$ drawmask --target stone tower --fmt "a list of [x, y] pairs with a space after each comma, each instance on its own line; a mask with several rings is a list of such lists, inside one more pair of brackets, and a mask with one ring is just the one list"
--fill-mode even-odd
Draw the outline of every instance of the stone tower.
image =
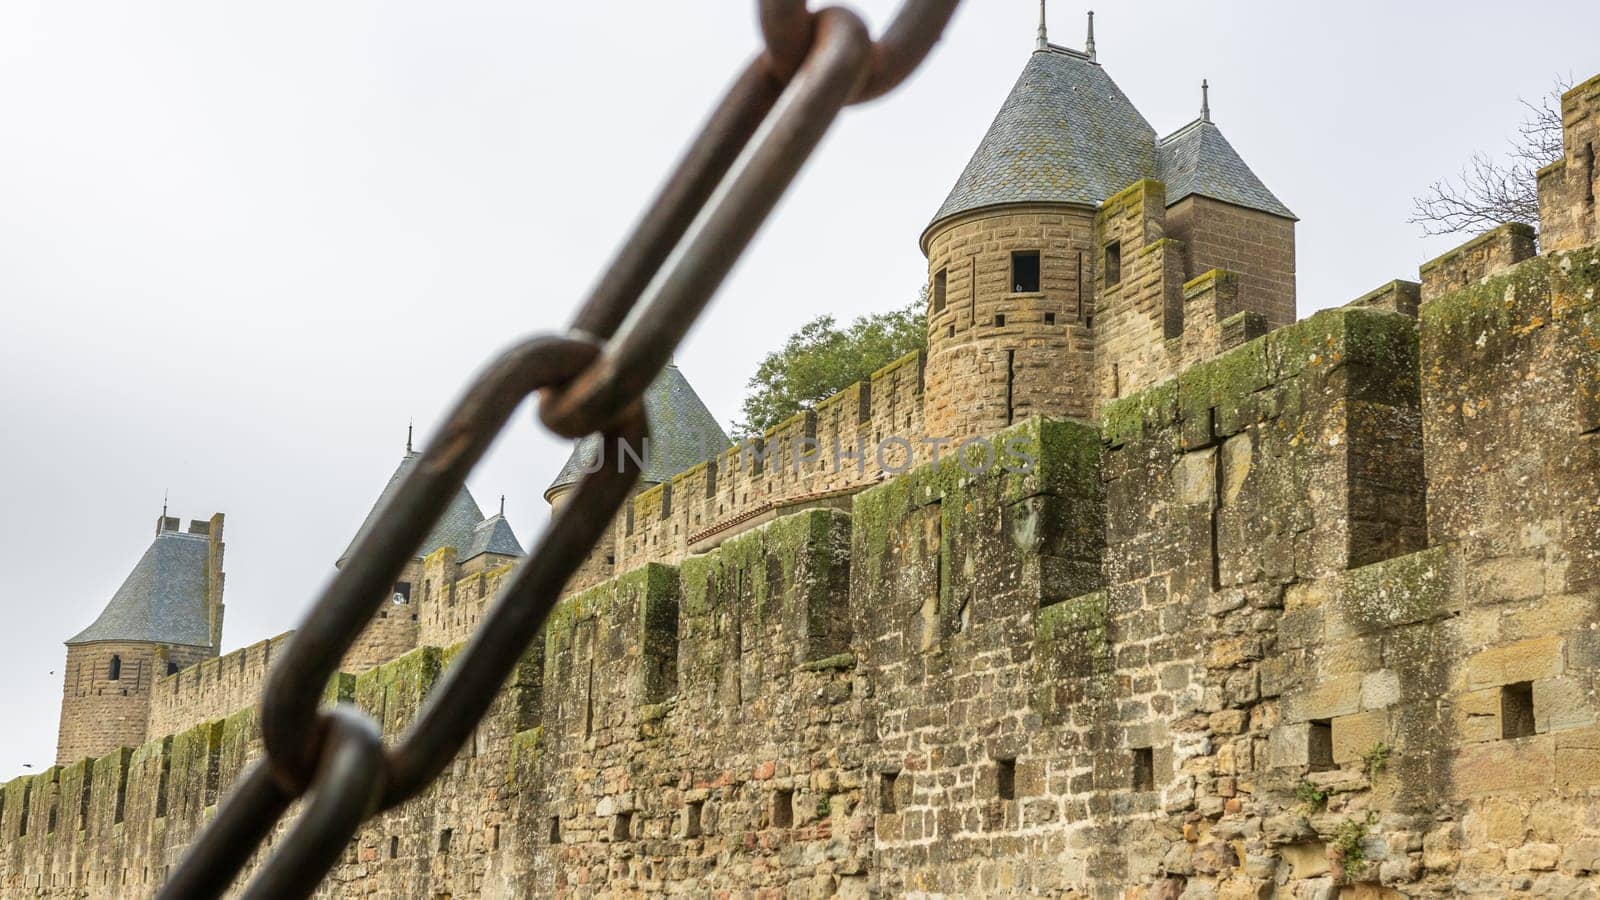
[[[464, 484], [391, 589], [388, 603], [383, 605], [342, 661], [341, 671], [360, 673], [417, 648], [422, 618], [437, 606], [452, 607], [453, 587], [459, 577], [474, 574], [519, 559], [524, 552], [502, 511], [487, 518]], [[334, 565], [342, 568], [420, 457], [408, 436], [404, 455], [351, 542]]]
[[153, 542], [95, 621], [68, 641], [56, 763], [66, 765], [86, 757], [98, 757], [118, 747], [137, 746], [146, 740], [152, 685], [157, 678], [217, 655], [223, 621], [223, 515], [219, 512], [206, 521], [191, 520], [187, 532], [180, 531], [180, 520], [162, 513]]
[[[1092, 16], [1083, 52], [1048, 43], [1042, 21], [1035, 51], [958, 181], [920, 239], [929, 263], [929, 338], [925, 416], [928, 436], [952, 438], [988, 434], [1030, 415], [1089, 417], [1101, 402], [1175, 373], [1184, 358], [1186, 284], [1213, 269], [1226, 273], [1222, 289], [1206, 295], [1203, 304], [1218, 322], [1248, 311], [1246, 327], [1256, 333], [1294, 321], [1294, 216], [1252, 173], [1212, 121], [1206, 96], [1199, 118], [1161, 139], [1097, 61]], [[1217, 334], [1200, 335], [1198, 322], [1189, 344], [1218, 345]]]

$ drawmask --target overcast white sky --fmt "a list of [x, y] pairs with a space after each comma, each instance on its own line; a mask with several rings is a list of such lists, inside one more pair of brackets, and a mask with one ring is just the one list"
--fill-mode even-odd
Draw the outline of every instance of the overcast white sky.
[[[0, 612], [0, 779], [53, 762], [65, 639], [93, 619], [149, 543], [165, 489], [175, 516], [228, 515], [226, 651], [293, 627], [399, 459], [409, 417], [425, 435], [471, 371], [517, 334], [560, 328], [724, 84], [757, 46], [751, 3], [722, 0], [536, 2], [43, 2], [12, 0], [0, 6]], [[1519, 118], [1518, 96], [1538, 96], [1558, 76], [1600, 72], [1600, 6], [1591, 1], [1270, 3], [1121, 2], [1097, 10], [1099, 60], [1162, 134], [1195, 117], [1201, 76], [1211, 79], [1214, 118], [1255, 171], [1298, 214], [1300, 314], [1347, 301], [1456, 243], [1422, 240], [1406, 222], [1410, 197], [1480, 148], [1498, 149]], [[826, 312], [844, 319], [913, 299], [926, 274], [916, 241], [1003, 100], [1033, 45], [1033, 0], [968, 0], [922, 72], [889, 99], [847, 112], [680, 351], [679, 364], [719, 418], [729, 422], [758, 359], [804, 321]], [[526, 545], [548, 517], [540, 495], [568, 451], [522, 416], [470, 482], [486, 510], [505, 492], [508, 516]], [[1079, 46], [1084, 7], [1054, 0], [1051, 39]], [[897, 0], [860, 0], [871, 21], [881, 25]]]

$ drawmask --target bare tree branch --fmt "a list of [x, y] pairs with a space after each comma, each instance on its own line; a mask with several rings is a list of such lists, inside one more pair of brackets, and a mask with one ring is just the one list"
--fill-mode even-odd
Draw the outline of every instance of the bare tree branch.
[[1485, 153], [1475, 153], [1456, 178], [1437, 180], [1423, 194], [1413, 199], [1413, 214], [1407, 221], [1421, 226], [1424, 234], [1482, 233], [1509, 221], [1537, 224], [1539, 213], [1536, 186], [1536, 171], [1559, 158], [1564, 150], [1559, 96], [1571, 87], [1571, 80], [1558, 78], [1551, 92], [1536, 102], [1521, 98], [1526, 114], [1503, 157], [1497, 158]]

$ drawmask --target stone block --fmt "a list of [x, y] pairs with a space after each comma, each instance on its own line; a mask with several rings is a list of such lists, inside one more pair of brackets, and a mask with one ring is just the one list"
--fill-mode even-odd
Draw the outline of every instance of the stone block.
[[1576, 678], [1569, 676], [1533, 682], [1533, 702], [1537, 732], [1557, 731], [1583, 727], [1594, 724], [1596, 717], [1593, 700], [1586, 686]]
[[1331, 723], [1332, 729], [1333, 758], [1335, 763], [1342, 764], [1358, 761], [1379, 742], [1392, 745], [1396, 740], [1390, 734], [1387, 713], [1381, 709], [1334, 718]]
[[1501, 696], [1498, 687], [1454, 695], [1446, 699], [1446, 707], [1458, 739], [1464, 743], [1498, 740], [1502, 737], [1501, 708]]
[[1535, 681], [1558, 676], [1564, 669], [1564, 643], [1560, 636], [1552, 635], [1546, 637], [1530, 639], [1487, 649], [1468, 658], [1463, 667], [1466, 687], [1470, 690], [1499, 685]]
[[[1555, 782], [1556, 755], [1554, 742], [1549, 736], [1541, 735], [1529, 738], [1472, 744], [1462, 747], [1452, 764], [1452, 777], [1456, 789], [1461, 796], [1526, 794], [1550, 791]], [[1600, 766], [1596, 766], [1595, 776], [1600, 778]], [[1599, 757], [1600, 751], [1588, 751]]]
[[1358, 712], [1361, 708], [1363, 676], [1359, 674], [1351, 674], [1327, 679], [1285, 695], [1285, 719], [1290, 722], [1301, 722], [1316, 719], [1329, 719]]
[[1401, 699], [1401, 683], [1398, 673], [1392, 670], [1385, 669], [1366, 675], [1363, 679], [1361, 704], [1364, 709], [1372, 710], [1381, 709], [1397, 702]]

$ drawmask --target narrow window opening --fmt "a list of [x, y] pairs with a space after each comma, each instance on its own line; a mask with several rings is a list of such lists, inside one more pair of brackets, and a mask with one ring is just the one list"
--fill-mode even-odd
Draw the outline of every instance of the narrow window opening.
[[631, 839], [632, 829], [632, 812], [620, 812], [615, 815], [613, 821], [612, 837], [613, 841], [627, 841]]
[[1536, 725], [1534, 713], [1532, 682], [1522, 682], [1503, 686], [1501, 690], [1501, 709], [1502, 737], [1507, 739], [1531, 736], [1535, 733]]
[[701, 837], [702, 830], [703, 801], [692, 801], [687, 805], [685, 813], [685, 837], [690, 838]]
[[994, 327], [1004, 327], [1006, 323], [1006, 316], [1003, 314], [996, 314], [993, 321]]
[[1021, 251], [1012, 253], [1011, 259], [1012, 267], [1011, 275], [1015, 293], [1034, 293], [1040, 291], [1040, 255], [1038, 251]]
[[166, 668], [166, 673], [169, 677], [175, 674], [179, 671], [179, 664], [175, 661], [168, 661]]
[[615, 566], [615, 554], [607, 554], [605, 557], [605, 564], [608, 566]]
[[942, 268], [936, 272], [933, 280], [932, 295], [932, 308], [934, 314], [942, 313], [946, 308], [947, 302], [947, 270]]
[[1078, 289], [1076, 311], [1076, 319], [1081, 322], [1086, 322], [1085, 313], [1085, 300], [1092, 292], [1092, 284], [1085, 262], [1085, 254], [1080, 250], [1077, 254], [1077, 283]]
[[1105, 246], [1105, 283], [1108, 287], [1120, 283], [1121, 277], [1121, 267], [1122, 259], [1120, 241], [1112, 241]]
[[1007, 415], [1006, 420], [1008, 425], [1015, 423], [1015, 406], [1014, 401], [1016, 368], [1015, 363], [1016, 350], [1007, 350], [1006, 396], [1005, 400]]
[[998, 759], [996, 763], [996, 793], [999, 799], [1007, 801], [1016, 799], [1015, 759]]
[[562, 843], [561, 826], [561, 821], [559, 816], [550, 816], [548, 824], [548, 832], [547, 841], [550, 845]]
[[388, 854], [388, 858], [394, 859], [398, 858], [399, 840], [398, 836], [391, 836], [389, 840]]
[[490, 827], [490, 850], [498, 850], [500, 846], [500, 825], [497, 824]]
[[32, 783], [24, 783], [20, 812], [18, 819], [19, 823], [17, 836], [20, 837], [26, 836], [28, 827]]
[[1132, 765], [1132, 788], [1136, 791], [1149, 791], [1155, 788], [1153, 748], [1133, 748]]
[[449, 854], [453, 837], [453, 829], [446, 828], [439, 831], [438, 844], [438, 852], [441, 854]]
[[108, 680], [115, 681], [120, 680], [122, 667], [122, 663], [120, 655], [113, 655], [110, 660], [108, 670]]
[[772, 825], [776, 828], [793, 828], [794, 817], [793, 806], [793, 789], [783, 789], [775, 792], [773, 801], [772, 816]]
[[952, 325], [947, 326], [947, 337], [953, 338], [955, 336], [956, 328], [954, 324], [950, 324]]
[[879, 780], [879, 812], [892, 814], [898, 812], [899, 807], [896, 792], [900, 772], [885, 771], [880, 773]]
[[56, 804], [52, 803], [48, 809], [47, 818], [47, 834], [52, 834], [56, 831], [58, 808]]
[[1309, 765], [1312, 770], [1327, 770], [1333, 768], [1332, 734], [1331, 720], [1313, 720], [1308, 724], [1307, 755]]
[[1596, 171], [1595, 153], [1593, 143], [1588, 143], [1585, 148], [1585, 167], [1586, 171], [1585, 184], [1586, 195], [1585, 199], [1588, 204], [1594, 204], [1596, 199], [1595, 191]]
[[1048, 312], [1044, 314], [1044, 324], [1049, 325], [1054, 325], [1056, 322], [1056, 315], [1052, 312]]

